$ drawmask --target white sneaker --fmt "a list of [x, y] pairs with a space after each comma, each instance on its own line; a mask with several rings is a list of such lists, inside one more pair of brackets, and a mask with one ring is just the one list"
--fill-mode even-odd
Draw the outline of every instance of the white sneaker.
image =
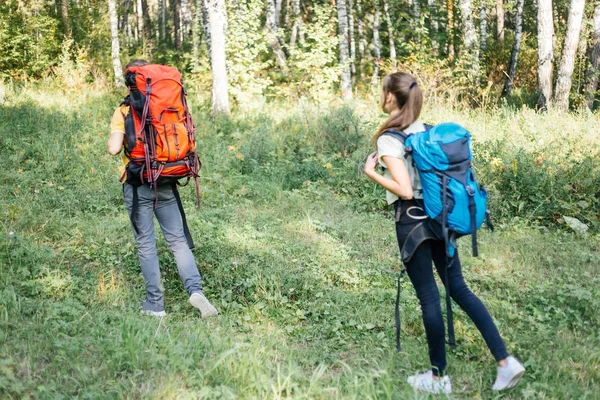
[[147, 315], [157, 317], [163, 317], [167, 316], [167, 315], [166, 311], [158, 311], [148, 310], [142, 309], [141, 312], [142, 315]]
[[510, 389], [516, 386], [519, 381], [524, 374], [525, 370], [524, 366], [513, 356], [509, 356], [507, 359], [507, 363], [504, 368], [497, 367], [497, 376], [494, 384], [492, 390], [496, 391]]
[[189, 299], [190, 304], [196, 308], [200, 310], [202, 318], [206, 318], [216, 316], [218, 315], [218, 311], [207, 299], [202, 293], [196, 292], [191, 295]]
[[408, 377], [407, 381], [414, 389], [431, 393], [436, 394], [442, 393], [443, 394], [451, 394], [452, 392], [451, 384], [450, 379], [447, 375], [442, 377], [438, 380], [434, 380], [433, 375], [431, 370], [421, 374]]

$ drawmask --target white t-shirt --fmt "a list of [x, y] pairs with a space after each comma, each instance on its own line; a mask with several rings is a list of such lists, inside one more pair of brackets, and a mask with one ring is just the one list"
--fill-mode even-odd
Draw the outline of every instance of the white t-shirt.
[[[415, 199], [422, 199], [423, 197], [421, 181], [417, 170], [413, 163], [412, 155], [408, 155], [405, 159], [405, 146], [400, 140], [392, 136], [385, 135], [378, 138], [377, 143], [378, 159], [380, 164], [385, 168], [384, 172], [384, 176], [390, 179], [394, 179], [381, 157], [388, 156], [399, 158], [405, 162], [412, 185]], [[421, 121], [416, 121], [412, 124], [402, 131], [409, 134], [426, 131], [425, 126]], [[387, 204], [392, 204], [400, 198], [397, 195], [389, 191], [386, 191]]]

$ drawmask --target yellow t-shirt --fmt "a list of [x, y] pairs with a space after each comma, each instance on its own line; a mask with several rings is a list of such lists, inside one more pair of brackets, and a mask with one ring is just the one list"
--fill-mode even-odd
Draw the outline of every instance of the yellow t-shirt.
[[[130, 106], [122, 105], [117, 108], [113, 114], [111, 121], [110, 128], [110, 134], [117, 133], [123, 133], [123, 144], [126, 145], [125, 126], [124, 116], [126, 116], [129, 114]], [[129, 161], [125, 154], [123, 154], [123, 162], [125, 166]]]

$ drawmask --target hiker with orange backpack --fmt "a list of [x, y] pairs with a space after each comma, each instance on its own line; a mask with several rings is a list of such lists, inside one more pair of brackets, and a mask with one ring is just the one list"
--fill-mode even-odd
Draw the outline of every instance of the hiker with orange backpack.
[[[432, 267], [433, 263], [446, 289], [447, 301], [449, 344], [454, 345], [450, 296], [465, 312], [478, 328], [497, 363], [497, 375], [491, 390], [506, 390], [514, 387], [525, 372], [524, 366], [514, 357], [509, 354], [494, 322], [484, 304], [469, 288], [465, 282], [455, 240], [460, 235], [473, 234], [473, 250], [476, 255], [476, 230], [487, 217], [485, 190], [475, 182], [471, 164], [470, 135], [465, 129], [454, 123], [441, 124], [435, 127], [425, 125], [419, 119], [424, 97], [414, 77], [407, 73], [397, 72], [384, 77], [380, 106], [389, 117], [372, 139], [378, 150], [368, 157], [364, 170], [368, 177], [386, 189], [387, 202], [395, 207], [396, 234], [404, 266], [419, 300], [428, 345], [431, 370], [408, 377], [407, 383], [417, 390], [433, 393], [451, 394], [452, 390], [447, 370], [444, 323], [439, 294]], [[399, 330], [399, 314], [400, 286], [398, 286], [396, 305], [397, 348], [400, 352]], [[383, 176], [374, 169], [380, 163], [385, 169]]]
[[200, 164], [195, 151], [195, 130], [186, 101], [186, 93], [179, 73], [176, 68], [150, 64], [143, 60], [134, 60], [127, 65], [125, 79], [130, 93], [113, 114], [107, 152], [115, 156], [124, 150], [125, 171], [121, 178], [125, 203], [128, 210], [135, 239], [137, 243], [140, 263], [146, 286], [146, 297], [142, 305], [142, 314], [160, 317], [166, 316], [154, 230], [154, 216], [156, 216], [165, 239], [175, 258], [181, 280], [189, 296], [189, 302], [200, 311], [202, 318], [219, 315], [217, 310], [202, 293], [201, 277], [191, 250], [194, 246], [188, 227], [177, 188], [180, 179], [194, 180], [198, 201], [199, 195], [197, 180]]

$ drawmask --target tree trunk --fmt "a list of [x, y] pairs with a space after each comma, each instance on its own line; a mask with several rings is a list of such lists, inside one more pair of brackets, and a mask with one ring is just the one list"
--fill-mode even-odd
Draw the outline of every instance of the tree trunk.
[[453, 0], [446, 0], [447, 18], [447, 25], [448, 47], [448, 56], [451, 60], [455, 55], [454, 40], [454, 23], [453, 18], [454, 20], [453, 9]]
[[564, 41], [562, 54], [558, 72], [555, 90], [555, 104], [558, 110], [562, 112], [568, 111], [569, 103], [569, 95], [572, 83], [572, 75], [574, 68], [575, 54], [578, 46], [582, 20], [585, 3], [585, 0], [571, 0], [567, 25], [567, 30]]
[[[420, 27], [420, 12], [418, 0], [413, 0], [412, 7], [413, 5], [413, 13], [414, 25], [415, 29]], [[416, 32], [419, 34], [420, 30]]]
[[430, 28], [431, 43], [434, 55], [438, 55], [439, 51], [438, 35], [439, 33], [438, 12], [437, 7], [436, 0], [427, 0], [427, 3], [429, 11], [430, 18], [430, 22], [431, 30]]
[[361, 0], [356, 0], [357, 14], [358, 43], [358, 47], [360, 58], [361, 63], [363, 62], [366, 48], [367, 48], [367, 45], [364, 33], [365, 32], [363, 18], [364, 17], [362, 11]]
[[204, 0], [195, 0], [192, 17], [192, 36], [193, 58], [193, 72], [197, 72], [200, 65], [199, 61], [200, 53], [200, 46], [199, 39], [201, 27], [201, 23], [200, 20], [202, 7], [200, 3]]
[[552, 94], [553, 49], [553, 40], [554, 32], [552, 10], [552, 0], [538, 0], [538, 12], [537, 16], [538, 28], [538, 69], [537, 73], [538, 79], [538, 95], [537, 104], [539, 110], [546, 111], [551, 100]]
[[598, 87], [598, 73], [600, 66], [600, 4], [597, 4], [594, 10], [592, 25], [592, 44], [589, 53], [589, 61], [588, 68], [586, 72], [586, 83], [584, 91], [587, 105], [590, 110], [593, 110], [596, 94]]
[[373, 86], [377, 86], [378, 82], [379, 68], [380, 59], [381, 55], [380, 50], [380, 40], [379, 36], [380, 22], [380, 15], [379, 6], [376, 4], [376, 8], [373, 21], [373, 42], [374, 46], [373, 55], [373, 71], [372, 78], [371, 82]]
[[280, 42], [277, 36], [277, 19], [276, 6], [274, 0], [266, 0], [266, 34], [267, 40], [275, 56], [277, 64], [282, 68], [285, 69], [287, 68], [287, 61], [286, 56], [284, 52], [281, 47]]
[[479, 75], [479, 49], [475, 27], [473, 19], [473, 14], [471, 0], [459, 0], [459, 4], [461, 11], [461, 16], [462, 22], [461, 26], [462, 40], [466, 55], [469, 61], [470, 67], [469, 75], [475, 76]]
[[150, 17], [149, 12], [147, 0], [141, 0], [141, 7], [142, 11], [143, 19], [144, 43], [145, 41], [144, 48], [148, 48], [152, 40], [152, 26]]
[[68, 14], [68, 0], [61, 0], [60, 2], [61, 20], [63, 25], [64, 31], [65, 36], [71, 36], [71, 29]]
[[290, 41], [290, 48], [294, 48], [299, 37], [302, 37], [302, 26], [303, 22], [301, 14], [300, 5], [300, 0], [292, 0], [293, 23], [291, 36]]
[[497, 0], [496, 3], [497, 26], [496, 29], [496, 37], [499, 42], [503, 42], [504, 40], [504, 34], [505, 16], [504, 9], [503, 0]]
[[336, 0], [337, 13], [338, 19], [339, 54], [339, 61], [342, 68], [341, 77], [341, 85], [342, 97], [344, 100], [348, 100], [352, 99], [352, 92], [351, 75], [349, 61], [349, 49], [348, 26], [348, 19], [345, 0]]
[[522, 18], [523, 12], [524, 0], [517, 0], [517, 11], [515, 25], [515, 42], [512, 50], [510, 63], [509, 67], [508, 76], [505, 81], [505, 86], [503, 94], [507, 97], [509, 97], [511, 93], [513, 81], [516, 73], [517, 63], [518, 58], [520, 50], [520, 46], [522, 37]]
[[207, 47], [207, 51], [210, 63], [212, 68], [212, 48], [211, 29], [210, 25], [209, 16], [208, 0], [197, 0], [201, 3], [202, 25], [204, 36], [205, 42]]
[[174, 32], [175, 46], [176, 50], [181, 52], [183, 50], [181, 33], [181, 4], [180, 0], [173, 0], [171, 1], [173, 8], [173, 16]]
[[275, 30], [277, 33], [280, 24], [281, 16], [282, 4], [282, 0], [275, 0], [275, 17], [274, 21], [275, 25]]
[[131, 25], [130, 11], [131, 7], [131, 0], [125, 0], [125, 4], [124, 9], [125, 7], [124, 22], [124, 33], [127, 38], [128, 46], [131, 47], [133, 46], [133, 37]]
[[161, 0], [160, 4], [161, 6], [161, 35], [160, 39], [164, 42], [166, 42], [166, 0]]
[[189, 0], [180, 0], [181, 8], [181, 15], [182, 41], [189, 40], [190, 33], [192, 28], [192, 13], [190, 8], [190, 4]]
[[394, 40], [393, 27], [391, 21], [389, 10], [388, 0], [383, 0], [384, 13], [385, 15], [387, 25], [389, 42], [390, 56], [394, 70], [397, 66], [397, 60], [395, 44]]
[[483, 54], [486, 50], [487, 46], [487, 12], [485, 0], [481, 2], [480, 9], [480, 48]]
[[226, 63], [226, 33], [227, 18], [225, 4], [225, 0], [205, 0], [208, 13], [208, 23], [210, 30], [210, 49], [211, 49], [213, 93], [212, 112], [213, 115], [220, 114], [230, 115], [228, 96], [228, 83]]
[[142, 8], [142, 1], [140, 0], [136, 0], [136, 9], [137, 35], [136, 39], [138, 42], [138, 44], [143, 43], [144, 26], [144, 22]]
[[110, 22], [112, 43], [112, 50], [111, 54], [116, 86], [119, 87], [123, 85], [123, 76], [121, 63], [120, 58], [120, 52], [118, 30], [118, 20], [115, 3], [115, 0], [108, 0]]
[[348, 0], [348, 12], [349, 34], [350, 46], [351, 68], [352, 76], [356, 76], [356, 69], [355, 65], [356, 61], [356, 45], [355, 41], [354, 20], [354, 13], [352, 0]]

